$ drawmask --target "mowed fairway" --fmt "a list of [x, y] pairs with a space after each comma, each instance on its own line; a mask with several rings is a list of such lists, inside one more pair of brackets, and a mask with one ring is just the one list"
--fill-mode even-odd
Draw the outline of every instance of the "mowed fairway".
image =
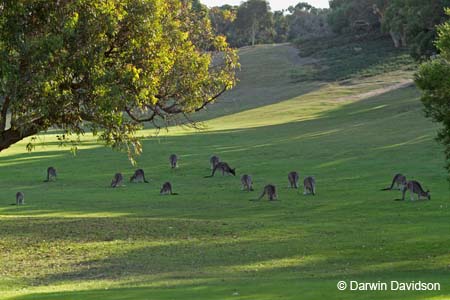
[[[86, 135], [76, 157], [57, 145], [55, 135], [50, 133], [39, 136], [39, 144], [31, 154], [25, 151], [25, 141], [0, 154], [0, 298], [20, 300], [37, 299], [259, 299], [450, 299], [450, 196], [442, 149], [434, 140], [437, 127], [424, 118], [418, 89], [406, 83], [413, 77], [411, 72], [401, 71], [340, 82], [292, 82], [290, 73], [303, 68], [311, 60], [298, 58], [294, 49], [287, 45], [250, 47], [241, 51], [242, 73], [238, 88], [195, 118], [205, 121], [203, 131], [175, 128], [144, 140], [144, 153], [138, 160], [138, 167], [143, 168], [151, 182], [147, 184], [130, 184], [116, 190], [108, 187], [115, 172], [123, 172], [127, 180], [136, 168], [130, 165], [126, 155], [103, 147]], [[339, 280], [369, 282], [409, 281], [440, 282], [441, 291], [383, 291], [373, 292], [338, 291], [336, 285]], [[393, 201], [402, 195], [397, 191], [381, 191], [398, 171], [421, 182], [431, 193], [431, 201]], [[299, 171], [301, 176], [315, 175], [318, 195], [313, 197], [288, 189], [287, 173], [293, 170]], [[237, 169], [237, 176], [202, 178], [210, 174], [209, 157], [214, 154]], [[277, 184], [280, 202], [254, 201], [266, 183]], [[239, 177], [245, 173], [253, 175], [256, 192], [241, 192]], [[176, 196], [159, 196], [159, 188], [167, 179], [172, 182]], [[43, 183], [47, 166], [54, 166], [59, 172], [57, 182]], [[24, 191], [26, 206], [12, 206], [16, 191]], [[178, 170], [170, 170], [168, 156], [175, 152], [180, 158]], [[148, 136], [153, 133], [149, 128], [141, 134]]]

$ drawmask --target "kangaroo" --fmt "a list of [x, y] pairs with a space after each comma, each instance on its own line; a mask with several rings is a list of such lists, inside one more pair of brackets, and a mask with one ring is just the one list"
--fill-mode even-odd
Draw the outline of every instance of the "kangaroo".
[[271, 184], [269, 184], [265, 186], [263, 192], [257, 200], [259, 201], [260, 200], [267, 194], [269, 201], [277, 200], [276, 186]]
[[252, 179], [250, 175], [249, 175], [246, 174], [241, 177], [242, 190], [251, 191], [253, 191], [254, 190], [252, 186]]
[[212, 171], [214, 168], [220, 161], [219, 157], [214, 155], [214, 157], [213, 155], [210, 159], [210, 165]]
[[56, 180], [57, 176], [57, 173], [55, 168], [53, 167], [48, 167], [47, 172], [47, 179], [43, 182], [47, 182], [51, 181]]
[[418, 200], [422, 199], [421, 198], [421, 197], [425, 197], [429, 200], [431, 200], [430, 190], [424, 191], [424, 190], [419, 182], [414, 180], [411, 180], [406, 183], [402, 190], [402, 200], [405, 200], [405, 195], [407, 190], [409, 190], [410, 194], [411, 201], [414, 201], [414, 194], [418, 194]]
[[123, 181], [123, 175], [120, 173], [116, 173], [114, 176], [113, 180], [112, 178], [111, 187], [114, 188], [115, 188], [122, 185]]
[[234, 176], [236, 175], [235, 170], [235, 168], [232, 169], [226, 162], [220, 162], [216, 164], [216, 165], [213, 169], [212, 174], [209, 176], [205, 176], [205, 178], [214, 177], [215, 173], [217, 170], [221, 170], [223, 176], [226, 172], [227, 174], [231, 174]]
[[177, 193], [173, 193], [172, 190], [172, 186], [170, 182], [165, 182], [162, 187], [160, 191], [160, 194], [163, 195], [178, 195]]
[[298, 189], [299, 175], [299, 173], [295, 171], [293, 171], [288, 174], [289, 187], [292, 188]]
[[313, 176], [309, 176], [304, 179], [304, 195], [311, 194], [314, 196], [316, 192], [316, 186], [315, 179]]
[[172, 169], [177, 168], [178, 165], [177, 164], [178, 159], [176, 155], [175, 154], [171, 154], [173, 155], [170, 155], [169, 159], [170, 165]]
[[395, 174], [392, 181], [391, 186], [386, 188], [382, 189], [383, 191], [388, 190], [393, 190], [395, 185], [397, 190], [402, 190], [405, 185], [406, 185], [407, 181], [405, 176], [399, 173], [397, 174]]
[[144, 170], [142, 169], [138, 169], [138, 171], [137, 169], [131, 178], [130, 177], [130, 182], [141, 183], [141, 182], [148, 183], [148, 182], [145, 177]]
[[24, 197], [24, 193], [22, 192], [17, 192], [16, 195], [16, 205], [23, 205], [25, 204]]

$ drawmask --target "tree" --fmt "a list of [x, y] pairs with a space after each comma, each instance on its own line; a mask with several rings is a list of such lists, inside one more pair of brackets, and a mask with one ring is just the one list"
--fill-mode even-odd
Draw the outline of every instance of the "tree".
[[216, 34], [225, 36], [227, 38], [227, 42], [232, 46], [238, 46], [238, 42], [236, 36], [235, 27], [233, 23], [236, 18], [237, 6], [224, 5], [220, 7], [213, 7], [209, 9], [209, 17], [211, 21], [212, 26]]
[[282, 43], [286, 42], [288, 38], [289, 24], [287, 19], [284, 13], [284, 10], [280, 11], [275, 11], [273, 15], [274, 25], [274, 30], [275, 34], [274, 41], [276, 43]]
[[240, 5], [237, 12], [237, 16], [235, 21], [237, 30], [246, 35], [249, 36], [250, 45], [254, 46], [258, 37], [263, 41], [268, 39], [268, 36], [273, 38], [273, 23], [272, 14], [270, 11], [270, 7], [267, 1], [263, 0], [248, 0]]
[[[426, 115], [434, 121], [442, 124], [442, 128], [438, 134], [438, 139], [445, 147], [445, 152], [447, 160], [447, 166], [450, 173], [450, 84], [450, 21], [448, 21], [438, 27], [436, 46], [440, 53], [437, 59], [432, 60], [421, 65], [415, 80], [419, 88], [423, 91], [422, 102], [424, 104]], [[447, 9], [447, 14], [450, 14], [450, 9]]]
[[445, 21], [446, 17], [444, 12], [444, 8], [450, 6], [450, 0], [391, 0], [386, 6], [382, 26], [384, 30], [390, 32], [396, 47], [404, 46], [403, 47], [409, 46], [413, 57], [417, 59], [424, 57], [428, 57], [437, 51], [432, 42], [436, 37], [436, 25], [440, 24]]
[[331, 30], [327, 22], [327, 18], [328, 10], [322, 9], [318, 9], [308, 4], [309, 3], [299, 2], [295, 7], [291, 6], [287, 9], [291, 14], [286, 17], [289, 23], [289, 30], [288, 34], [289, 40], [308, 39], [327, 36], [331, 34]]
[[53, 127], [62, 129], [65, 134], [83, 135], [89, 129], [109, 146], [128, 151], [129, 155], [140, 152], [141, 148], [135, 133], [146, 122], [152, 122], [157, 125], [202, 109], [235, 84], [235, 69], [238, 65], [236, 53], [229, 48], [224, 38], [215, 36], [212, 32], [209, 20], [191, 9], [191, 1], [165, 0], [126, 0], [92, 1], [77, 0], [61, 1], [27, 1], [5, 0], [0, 5], [0, 152], [24, 138]]

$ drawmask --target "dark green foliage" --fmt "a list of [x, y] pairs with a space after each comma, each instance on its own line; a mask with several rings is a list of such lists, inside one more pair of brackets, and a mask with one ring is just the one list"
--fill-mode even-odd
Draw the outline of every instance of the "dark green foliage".
[[410, 70], [415, 68], [413, 61], [406, 50], [397, 49], [393, 48], [390, 40], [382, 37], [375, 40], [366, 40], [356, 41], [350, 36], [341, 36], [334, 38], [327, 38], [311, 40], [299, 43], [300, 53], [303, 56], [311, 56], [319, 60], [304, 67], [305, 71], [293, 73], [292, 77], [294, 81], [316, 80], [331, 81], [341, 80], [358, 77], [368, 77], [398, 70]]
[[436, 26], [445, 20], [444, 8], [450, 6], [450, 0], [340, 0], [334, 0], [330, 2], [331, 11], [328, 15], [328, 21], [333, 31], [339, 34], [367, 35], [378, 34], [382, 32], [390, 36], [395, 47], [409, 48], [412, 56], [418, 60], [428, 57], [437, 51], [432, 42], [436, 35]]
[[422, 64], [416, 78], [416, 84], [423, 90], [422, 103], [424, 104], [426, 115], [436, 122], [443, 124], [438, 134], [438, 139], [445, 147], [445, 151], [448, 162], [448, 168], [450, 172], [450, 83], [450, 20], [438, 27], [438, 37], [436, 45], [441, 54], [439, 58], [433, 60]]

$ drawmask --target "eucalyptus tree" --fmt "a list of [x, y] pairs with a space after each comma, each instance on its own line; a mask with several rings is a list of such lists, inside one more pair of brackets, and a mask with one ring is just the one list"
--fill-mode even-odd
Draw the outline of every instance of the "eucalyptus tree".
[[0, 151], [25, 138], [52, 128], [60, 128], [66, 134], [82, 135], [89, 130], [107, 145], [127, 151], [131, 155], [142, 151], [136, 132], [147, 122], [153, 122], [157, 125], [202, 109], [235, 84], [235, 70], [238, 66], [237, 55], [228, 45], [225, 38], [214, 34], [206, 14], [192, 7], [191, 1], [165, 0], [117, 0], [103, 1], [69, 0], [41, 1], [5, 0], [0, 5]]

